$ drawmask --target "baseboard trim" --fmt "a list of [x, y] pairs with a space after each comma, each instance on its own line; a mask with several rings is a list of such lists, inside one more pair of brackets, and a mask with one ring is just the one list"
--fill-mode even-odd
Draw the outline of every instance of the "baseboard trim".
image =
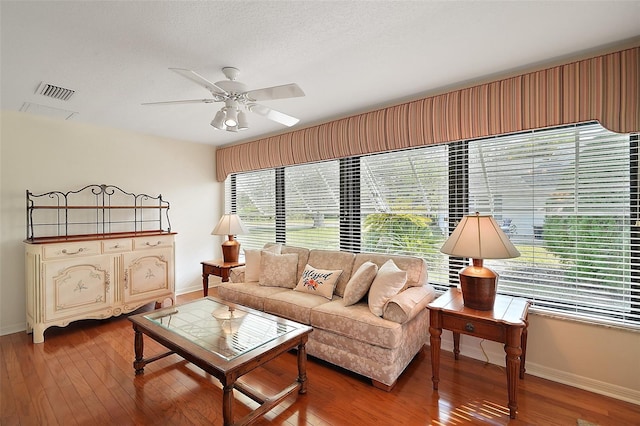
[[640, 391], [630, 389], [566, 372], [553, 369], [533, 363], [526, 362], [526, 367], [527, 373], [535, 376], [603, 395], [635, 404], [640, 405]]
[[25, 332], [26, 330], [26, 325], [25, 323], [21, 323], [19, 324], [15, 324], [7, 326], [3, 326], [0, 330], [0, 335], [2, 336], [19, 332]]
[[[526, 366], [526, 373], [534, 376], [606, 396], [634, 404], [640, 405], [640, 391], [635, 390], [555, 369], [531, 362], [527, 359]], [[461, 355], [503, 367], [505, 367], [505, 354], [500, 344], [486, 341], [482, 341], [483, 348], [478, 344], [466, 344], [461, 343], [460, 348]], [[453, 341], [452, 337], [443, 334], [441, 344], [441, 350], [453, 351]], [[481, 342], [478, 338], [472, 341]], [[484, 354], [482, 350], [484, 347]]]

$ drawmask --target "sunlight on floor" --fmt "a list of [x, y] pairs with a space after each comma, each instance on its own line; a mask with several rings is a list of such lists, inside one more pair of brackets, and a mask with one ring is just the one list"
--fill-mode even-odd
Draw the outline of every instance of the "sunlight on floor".
[[480, 420], [485, 424], [504, 424], [505, 420], [509, 420], [509, 409], [505, 406], [496, 404], [490, 401], [482, 400], [474, 400], [454, 408], [453, 410], [446, 404], [441, 404], [440, 419], [431, 421], [433, 426], [446, 426], [464, 424]]

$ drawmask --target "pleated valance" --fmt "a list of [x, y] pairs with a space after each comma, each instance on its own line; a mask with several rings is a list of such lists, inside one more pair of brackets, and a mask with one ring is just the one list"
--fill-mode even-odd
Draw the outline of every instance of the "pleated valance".
[[223, 182], [230, 173], [271, 168], [408, 148], [467, 139], [472, 139], [568, 124], [597, 120], [607, 129], [621, 133], [635, 133], [640, 131], [640, 46], [629, 49], [442, 94], [345, 118], [271, 137], [218, 149], [216, 153], [216, 178]]

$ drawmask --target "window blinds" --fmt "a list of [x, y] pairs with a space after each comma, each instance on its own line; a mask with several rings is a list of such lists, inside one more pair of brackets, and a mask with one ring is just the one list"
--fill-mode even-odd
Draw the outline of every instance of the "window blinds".
[[613, 325], [640, 328], [640, 286], [638, 280], [640, 261], [637, 137], [612, 133], [595, 122], [476, 140], [458, 142], [233, 175], [227, 182], [227, 195], [235, 185], [234, 200], [229, 200], [253, 232], [239, 238], [244, 247], [262, 247], [263, 243], [277, 241], [304, 247], [416, 255], [424, 258], [428, 264], [429, 282], [440, 289], [457, 284], [457, 273], [463, 262], [440, 253], [440, 248], [463, 214], [476, 212], [493, 215], [522, 255], [517, 259], [486, 260], [484, 264], [500, 274], [498, 292], [532, 299], [535, 310]]
[[632, 145], [630, 136], [611, 133], [596, 123], [469, 142], [469, 211], [491, 212], [522, 254], [518, 259], [488, 260], [484, 264], [500, 273], [498, 292], [527, 297], [533, 301], [535, 308], [585, 319], [595, 318], [614, 324], [630, 324], [640, 321], [638, 306], [640, 294], [636, 276], [631, 272], [632, 258], [638, 258], [638, 247], [632, 243], [633, 200], [637, 198], [636, 190], [632, 191], [631, 168]]
[[276, 228], [275, 224], [276, 212], [275, 199], [276, 195], [275, 170], [272, 169], [233, 175], [225, 181], [225, 206], [234, 206], [235, 209], [226, 209], [237, 213], [250, 233], [243, 235], [239, 235], [235, 238], [241, 243], [241, 248], [256, 249], [263, 248], [265, 243], [272, 243], [276, 241]]
[[294, 166], [285, 168], [284, 193], [285, 197], [286, 244], [319, 249], [336, 250], [340, 249], [339, 226], [340, 200], [339, 161], [331, 161]]

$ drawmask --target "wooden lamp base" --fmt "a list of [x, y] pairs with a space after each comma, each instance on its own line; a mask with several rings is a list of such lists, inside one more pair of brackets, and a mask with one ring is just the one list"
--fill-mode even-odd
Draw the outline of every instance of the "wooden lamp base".
[[225, 263], [233, 263], [238, 262], [240, 247], [241, 244], [236, 240], [235, 240], [233, 235], [228, 235], [228, 240], [223, 243], [222, 246], [223, 259]]
[[473, 259], [473, 264], [463, 269], [459, 272], [459, 276], [464, 304], [467, 307], [478, 310], [487, 311], [492, 310], [495, 302], [497, 287], [498, 274], [488, 268], [483, 267], [482, 263], [482, 259]]

